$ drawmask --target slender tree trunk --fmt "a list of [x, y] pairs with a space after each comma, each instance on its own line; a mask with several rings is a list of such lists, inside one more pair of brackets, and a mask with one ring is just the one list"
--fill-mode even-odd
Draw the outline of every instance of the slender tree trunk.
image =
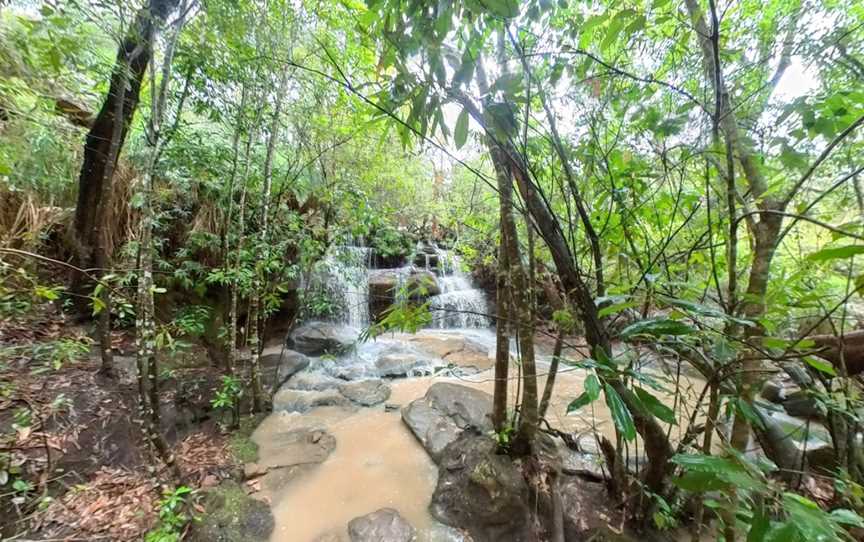
[[492, 420], [495, 430], [500, 433], [504, 430], [507, 424], [507, 415], [506, 411], [508, 396], [510, 349], [509, 336], [510, 322], [509, 303], [510, 297], [509, 292], [508, 263], [504, 228], [499, 226], [501, 239], [498, 251], [498, 258], [496, 276], [496, 352], [493, 395], [493, 407]]
[[[262, 301], [265, 279], [257, 269], [250, 304], [249, 324], [250, 369], [253, 409], [257, 411], [263, 410], [263, 389], [260, 376], [260, 347], [259, 332], [264, 323]], [[278, 140], [282, 106], [287, 89], [289, 72], [287, 68], [283, 68], [279, 86], [277, 90], [276, 101], [271, 124], [264, 166], [261, 219], [262, 223], [259, 238], [259, 248], [263, 251], [268, 251], [267, 245], [269, 220], [269, 210], [272, 185], [272, 170], [276, 144]]]
[[148, 137], [149, 155], [145, 181], [142, 188], [142, 203], [139, 240], [136, 340], [138, 344], [137, 357], [140, 408], [150, 440], [165, 463], [178, 481], [183, 477], [171, 450], [161, 433], [160, 420], [159, 379], [158, 359], [156, 353], [156, 335], [153, 266], [154, 253], [153, 236], [154, 213], [153, 198], [155, 178], [162, 151], [179, 123], [189, 86], [188, 77], [177, 108], [173, 124], [168, 134], [163, 134], [162, 126], [171, 78], [171, 68], [178, 38], [185, 23], [186, 4], [184, 0], [181, 9], [182, 14], [175, 24], [167, 43], [158, 90], [155, 66], [151, 65], [151, 111], [148, 127]]
[[539, 409], [539, 419], [544, 419], [550, 403], [556, 379], [562, 353], [565, 334], [563, 326], [559, 330], [553, 349], [552, 359], [550, 365]]
[[506, 253], [508, 272], [510, 279], [510, 298], [513, 304], [513, 316], [516, 322], [521, 358], [523, 394], [520, 409], [519, 423], [513, 445], [513, 452], [520, 456], [531, 453], [539, 421], [538, 414], [538, 399], [533, 334], [533, 323], [531, 310], [528, 277], [522, 261], [513, 209], [512, 192], [512, 175], [500, 147], [490, 142], [490, 150], [495, 168], [500, 202], [500, 215], [502, 238]]

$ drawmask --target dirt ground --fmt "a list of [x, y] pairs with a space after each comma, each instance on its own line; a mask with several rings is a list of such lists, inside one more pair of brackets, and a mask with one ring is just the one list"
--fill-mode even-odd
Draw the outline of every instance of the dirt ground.
[[[164, 491], [181, 483], [195, 489], [214, 486], [237, 471], [240, 463], [233, 452], [235, 441], [220, 425], [214, 413], [205, 411], [219, 372], [207, 367], [207, 356], [186, 356], [180, 366], [168, 368], [163, 385], [163, 433], [168, 439], [182, 473], [182, 481], [174, 480], [153, 450], [142, 429], [137, 404], [137, 388], [130, 378], [106, 378], [98, 375], [99, 361], [87, 348], [87, 330], [67, 320], [59, 310], [49, 304], [25, 317], [0, 317], [0, 537], [22, 536], [32, 540], [139, 540], [158, 520], [158, 502]], [[112, 345], [122, 361], [132, 352], [132, 336], [118, 331]], [[176, 401], [179, 382], [196, 382], [194, 389], [182, 388], [183, 402]], [[72, 345], [73, 355], [57, 354], [56, 344]], [[198, 358], [198, 366], [188, 360]]]

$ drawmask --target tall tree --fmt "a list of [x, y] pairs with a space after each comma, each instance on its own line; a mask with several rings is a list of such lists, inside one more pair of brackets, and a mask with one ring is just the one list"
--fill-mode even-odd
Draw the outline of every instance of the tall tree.
[[[152, 52], [158, 26], [164, 22], [169, 13], [177, 7], [179, 0], [150, 0], [137, 14], [133, 23], [119, 47], [110, 81], [108, 94], [86, 137], [83, 162], [79, 178], [78, 200], [75, 213], [73, 241], [79, 268], [95, 270], [96, 277], [104, 275], [110, 259], [112, 225], [107, 223], [112, 205], [113, 179], [119, 155], [138, 105], [141, 87]], [[99, 333], [103, 372], [111, 374], [112, 370], [110, 327], [110, 290], [103, 287], [101, 294], [101, 313], [99, 317]], [[73, 291], [83, 295], [88, 286], [87, 275], [81, 274], [76, 277]]]

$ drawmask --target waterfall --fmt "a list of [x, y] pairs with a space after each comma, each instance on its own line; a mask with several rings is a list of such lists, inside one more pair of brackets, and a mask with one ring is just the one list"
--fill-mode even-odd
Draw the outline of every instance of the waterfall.
[[391, 278], [398, 302], [407, 278], [421, 269], [434, 274], [441, 292], [428, 299], [432, 315], [431, 327], [440, 329], [455, 328], [485, 328], [490, 326], [490, 320], [486, 315], [489, 311], [484, 292], [474, 287], [470, 279], [463, 271], [458, 256], [433, 244], [419, 244], [413, 258], [413, 265], [384, 269], [373, 269], [374, 257], [373, 248], [351, 245], [332, 245], [324, 258], [318, 262], [303, 285], [308, 294], [323, 293], [331, 306], [328, 314], [312, 314], [313, 319], [324, 317], [332, 321], [360, 329], [368, 327], [372, 321], [370, 306], [379, 300], [370, 298], [370, 283]]
[[432, 327], [443, 329], [448, 328], [485, 328], [491, 325], [490, 320], [487, 315], [489, 310], [484, 292], [474, 287], [469, 278], [462, 270], [458, 257], [445, 250], [435, 247], [438, 264], [437, 269], [437, 278], [441, 293], [430, 298], [430, 307], [432, 311]]
[[369, 268], [371, 263], [372, 249], [367, 247], [344, 245], [334, 245], [317, 265], [306, 285], [308, 291], [323, 290], [331, 300], [339, 305], [339, 310], [330, 318], [337, 322], [361, 329], [367, 327], [370, 322], [369, 299]]

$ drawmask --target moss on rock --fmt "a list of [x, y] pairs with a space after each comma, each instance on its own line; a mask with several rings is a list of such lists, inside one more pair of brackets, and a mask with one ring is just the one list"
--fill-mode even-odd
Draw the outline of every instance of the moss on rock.
[[274, 527], [274, 521], [269, 505], [247, 495], [239, 483], [227, 480], [215, 488], [206, 492], [202, 503], [206, 512], [194, 523], [188, 539], [192, 542], [267, 542]]

